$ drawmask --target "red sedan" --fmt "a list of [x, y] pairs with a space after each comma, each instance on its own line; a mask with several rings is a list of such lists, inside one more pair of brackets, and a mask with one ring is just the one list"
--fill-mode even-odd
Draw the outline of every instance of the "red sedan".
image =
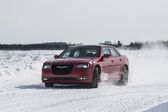
[[55, 54], [54, 58], [56, 59], [47, 61], [43, 64], [42, 71], [42, 82], [44, 82], [46, 87], [53, 87], [53, 84], [85, 84], [89, 86], [91, 88], [97, 88], [98, 86], [98, 82], [101, 81], [101, 74], [104, 73], [108, 74], [110, 80], [115, 80], [121, 85], [127, 85], [128, 81], [128, 74], [129, 68], [128, 59], [127, 57], [120, 54], [117, 50], [117, 49], [111, 46], [97, 45], [82, 45], [84, 46], [80, 46], [70, 47], [63, 51], [59, 56]]

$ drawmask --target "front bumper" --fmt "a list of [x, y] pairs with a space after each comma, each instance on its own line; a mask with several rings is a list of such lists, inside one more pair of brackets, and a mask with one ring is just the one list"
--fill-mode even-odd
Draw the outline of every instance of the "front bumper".
[[42, 82], [47, 83], [51, 83], [64, 84], [76, 84], [87, 83], [91, 82], [87, 79], [89, 78], [83, 77], [54, 77], [50, 78], [52, 77], [48, 78], [44, 78], [43, 76], [42, 81]]
[[77, 84], [88, 83], [92, 82], [92, 70], [88, 69], [89, 70], [74, 71], [70, 74], [64, 75], [57, 75], [53, 74], [51, 70], [46, 71], [42, 71], [42, 82], [46, 83], [50, 83], [63, 84]]

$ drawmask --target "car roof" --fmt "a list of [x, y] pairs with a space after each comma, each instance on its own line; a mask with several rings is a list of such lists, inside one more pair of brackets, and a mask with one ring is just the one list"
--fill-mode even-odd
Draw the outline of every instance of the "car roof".
[[77, 45], [73, 46], [69, 46], [73, 48], [82, 47], [92, 47], [90, 46], [97, 47], [113, 47], [115, 46], [107, 45]]

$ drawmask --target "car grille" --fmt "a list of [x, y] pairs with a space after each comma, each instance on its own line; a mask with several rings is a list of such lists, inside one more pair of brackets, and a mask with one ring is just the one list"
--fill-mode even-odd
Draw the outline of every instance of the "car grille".
[[53, 64], [52, 69], [53, 74], [58, 75], [67, 75], [71, 73], [73, 68], [73, 65], [54, 65]]

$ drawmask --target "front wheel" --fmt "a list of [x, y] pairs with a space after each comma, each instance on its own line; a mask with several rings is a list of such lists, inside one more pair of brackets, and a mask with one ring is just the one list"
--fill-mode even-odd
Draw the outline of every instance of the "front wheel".
[[53, 83], [45, 83], [45, 87], [48, 88], [49, 88], [53, 87]]
[[98, 88], [98, 68], [95, 68], [93, 74], [92, 81], [89, 85], [90, 88]]
[[127, 85], [128, 83], [128, 70], [126, 66], [125, 65], [122, 69], [121, 78], [118, 82], [120, 86], [121, 85]]

